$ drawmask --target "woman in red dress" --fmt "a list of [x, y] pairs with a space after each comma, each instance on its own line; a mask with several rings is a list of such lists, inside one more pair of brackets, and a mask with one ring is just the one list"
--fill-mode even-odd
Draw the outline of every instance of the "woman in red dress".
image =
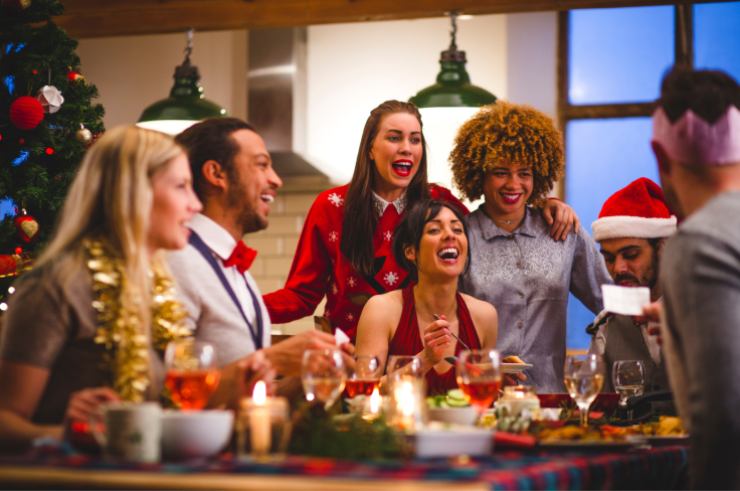
[[399, 225], [393, 244], [393, 252], [397, 262], [408, 269], [413, 280], [405, 288], [373, 297], [367, 303], [359, 320], [356, 351], [359, 356], [377, 356], [383, 365], [390, 355], [416, 355], [420, 360], [427, 379], [429, 393], [443, 393], [456, 386], [454, 367], [446, 359], [457, 354], [467, 346], [472, 349], [494, 348], [496, 344], [498, 320], [495, 308], [490, 304], [458, 292], [458, 281], [468, 264], [468, 241], [461, 211], [449, 204], [432, 200], [424, 200], [413, 206]]
[[[405, 209], [423, 199], [432, 198], [455, 204], [467, 213], [463, 204], [445, 187], [427, 183], [427, 157], [420, 113], [412, 103], [390, 100], [373, 109], [364, 127], [352, 180], [347, 184], [320, 193], [308, 213], [285, 287], [263, 296], [273, 324], [285, 323], [313, 314], [322, 299], [327, 298], [324, 315], [333, 329], [340, 328], [354, 341], [359, 317], [365, 303], [371, 296], [405, 287], [409, 282], [408, 271], [395, 260], [391, 251], [391, 237]], [[557, 200], [551, 200], [543, 214], [552, 226], [553, 237], [564, 237], [577, 220], [570, 207]]]

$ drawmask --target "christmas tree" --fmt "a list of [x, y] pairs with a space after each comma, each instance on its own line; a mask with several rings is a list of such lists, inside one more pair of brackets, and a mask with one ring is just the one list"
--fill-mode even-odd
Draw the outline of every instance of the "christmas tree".
[[80, 74], [80, 59], [74, 52], [78, 43], [52, 22], [52, 16], [62, 14], [63, 8], [59, 0], [0, 0], [0, 216], [4, 215], [0, 224], [0, 298], [7, 291], [2, 283], [27, 267], [50, 237], [71, 181], [87, 147], [103, 129], [101, 105], [91, 103], [98, 90]]

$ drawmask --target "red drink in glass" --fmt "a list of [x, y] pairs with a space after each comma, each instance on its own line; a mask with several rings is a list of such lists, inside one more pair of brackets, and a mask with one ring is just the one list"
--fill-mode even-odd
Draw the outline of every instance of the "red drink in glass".
[[205, 407], [209, 398], [215, 390], [218, 385], [220, 378], [220, 372], [217, 370], [191, 370], [193, 371], [169, 370], [166, 375], [165, 384], [169, 391], [173, 400], [184, 410], [198, 410]]
[[352, 398], [358, 395], [363, 395], [370, 396], [375, 388], [379, 386], [380, 379], [347, 379], [345, 388], [348, 398]]
[[497, 399], [501, 385], [501, 379], [490, 379], [486, 380], [474, 380], [465, 382], [458, 380], [459, 387], [468, 399], [471, 405], [484, 409], [488, 408]]

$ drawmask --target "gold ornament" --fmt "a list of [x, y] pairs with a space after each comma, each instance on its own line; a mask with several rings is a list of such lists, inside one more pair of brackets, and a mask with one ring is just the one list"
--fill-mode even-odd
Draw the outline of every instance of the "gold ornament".
[[[139, 304], [141, 299], [131, 299], [127, 306], [123, 305], [121, 294], [125, 290], [126, 280], [122, 261], [114, 257], [102, 241], [86, 239], [84, 245], [88, 254], [87, 265], [93, 279], [93, 298], [92, 306], [96, 312], [98, 325], [94, 342], [106, 348], [106, 365], [111, 371], [114, 390], [126, 401], [141, 402], [149, 385], [149, 356], [147, 335], [137, 311], [131, 306]], [[152, 283], [151, 328], [152, 343], [156, 350], [162, 351], [169, 341], [191, 336], [183, 321], [187, 314], [175, 297], [173, 282], [158, 265], [151, 272]]]
[[83, 143], [87, 143], [91, 142], [92, 138], [92, 134], [90, 130], [84, 127], [84, 125], [80, 124], [80, 129], [76, 131], [75, 137], [79, 142]]

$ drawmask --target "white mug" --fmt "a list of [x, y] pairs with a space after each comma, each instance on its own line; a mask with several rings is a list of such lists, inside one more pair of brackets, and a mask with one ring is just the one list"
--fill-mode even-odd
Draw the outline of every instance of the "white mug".
[[[108, 458], [130, 462], [149, 463], [158, 462], [160, 458], [161, 430], [161, 409], [159, 404], [153, 402], [139, 403], [122, 402], [103, 405], [91, 421], [92, 432], [98, 442], [104, 450], [104, 454]], [[100, 423], [104, 423], [104, 431], [100, 430]]]

